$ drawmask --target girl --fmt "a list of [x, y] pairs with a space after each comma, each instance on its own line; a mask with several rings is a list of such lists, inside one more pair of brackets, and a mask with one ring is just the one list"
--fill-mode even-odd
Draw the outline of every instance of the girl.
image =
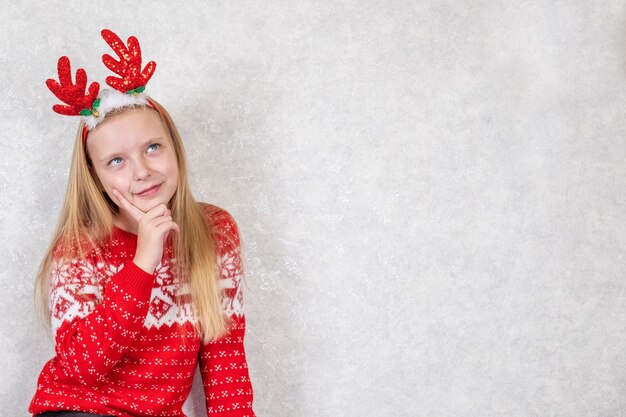
[[50, 320], [55, 338], [55, 355], [42, 369], [28, 412], [40, 416], [184, 416], [181, 408], [191, 389], [195, 369], [199, 364], [209, 416], [254, 417], [251, 388], [244, 348], [245, 319], [242, 306], [241, 280], [242, 276], [240, 239], [236, 223], [227, 211], [215, 206], [196, 202], [190, 193], [182, 140], [166, 109], [142, 92], [157, 66], [153, 61], [141, 69], [141, 52], [136, 38], [130, 37], [126, 45], [110, 30], [102, 30], [103, 37], [120, 58], [103, 55], [105, 65], [120, 76], [106, 78], [112, 88], [99, 92], [98, 82], [88, 86], [85, 71], [79, 68], [74, 85], [68, 57], [58, 59], [59, 81], [48, 79], [47, 86], [65, 105], [54, 105], [53, 110], [64, 115], [83, 115], [75, 142], [67, 190], [58, 226], [37, 276], [36, 295]]

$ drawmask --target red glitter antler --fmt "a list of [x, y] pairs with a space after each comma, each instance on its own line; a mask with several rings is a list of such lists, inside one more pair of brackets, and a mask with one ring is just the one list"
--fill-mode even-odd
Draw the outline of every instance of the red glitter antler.
[[134, 36], [130, 36], [127, 41], [128, 46], [113, 32], [105, 28], [101, 33], [104, 39], [118, 56], [119, 61], [107, 54], [103, 55], [102, 59], [105, 66], [118, 75], [120, 77], [108, 76], [106, 79], [107, 84], [113, 88], [124, 93], [138, 93], [143, 91], [147, 83], [152, 76], [157, 64], [153, 61], [148, 62], [143, 70], [141, 68], [142, 56], [138, 40]]
[[96, 99], [98, 95], [100, 86], [97, 82], [92, 82], [87, 93], [86, 87], [87, 85], [87, 77], [84, 69], [80, 68], [76, 71], [76, 83], [72, 84], [72, 76], [69, 58], [66, 55], [59, 58], [57, 67], [59, 81], [52, 79], [46, 80], [46, 85], [54, 95], [67, 105], [57, 104], [53, 106], [53, 110], [58, 113], [64, 115], [79, 115], [88, 116], [96, 112], [99, 103]]

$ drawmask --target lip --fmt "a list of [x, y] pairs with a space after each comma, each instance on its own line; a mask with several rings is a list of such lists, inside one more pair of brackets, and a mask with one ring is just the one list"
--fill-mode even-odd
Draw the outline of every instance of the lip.
[[156, 185], [148, 188], [138, 193], [135, 193], [135, 196], [140, 197], [147, 197], [157, 193], [159, 191], [162, 184], [158, 184]]

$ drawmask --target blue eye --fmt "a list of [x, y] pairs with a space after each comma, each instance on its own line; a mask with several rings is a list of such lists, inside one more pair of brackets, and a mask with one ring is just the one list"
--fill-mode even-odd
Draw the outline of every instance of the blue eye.
[[157, 143], [153, 143], [148, 146], [148, 150], [152, 149], [151, 148], [151, 147], [155, 147], [157, 148], [152, 148], [156, 151], [159, 147], [160, 148], [161, 145]]
[[[115, 157], [109, 161], [109, 166], [115, 166], [121, 163], [122, 162], [122, 158], [120, 157]], [[119, 161], [118, 163], [114, 163], [117, 161]]]

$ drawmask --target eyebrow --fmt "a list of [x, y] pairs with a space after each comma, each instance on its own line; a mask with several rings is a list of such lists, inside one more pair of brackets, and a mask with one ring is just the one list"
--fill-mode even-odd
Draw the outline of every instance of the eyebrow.
[[[109, 162], [114, 156], [125, 153], [123, 152], [113, 152], [106, 154], [102, 159], [101, 157], [100, 162]], [[154, 138], [148, 139], [141, 144], [142, 149], [143, 148], [155, 142], [159, 141], [163, 141], [164, 137], [158, 137]]]

